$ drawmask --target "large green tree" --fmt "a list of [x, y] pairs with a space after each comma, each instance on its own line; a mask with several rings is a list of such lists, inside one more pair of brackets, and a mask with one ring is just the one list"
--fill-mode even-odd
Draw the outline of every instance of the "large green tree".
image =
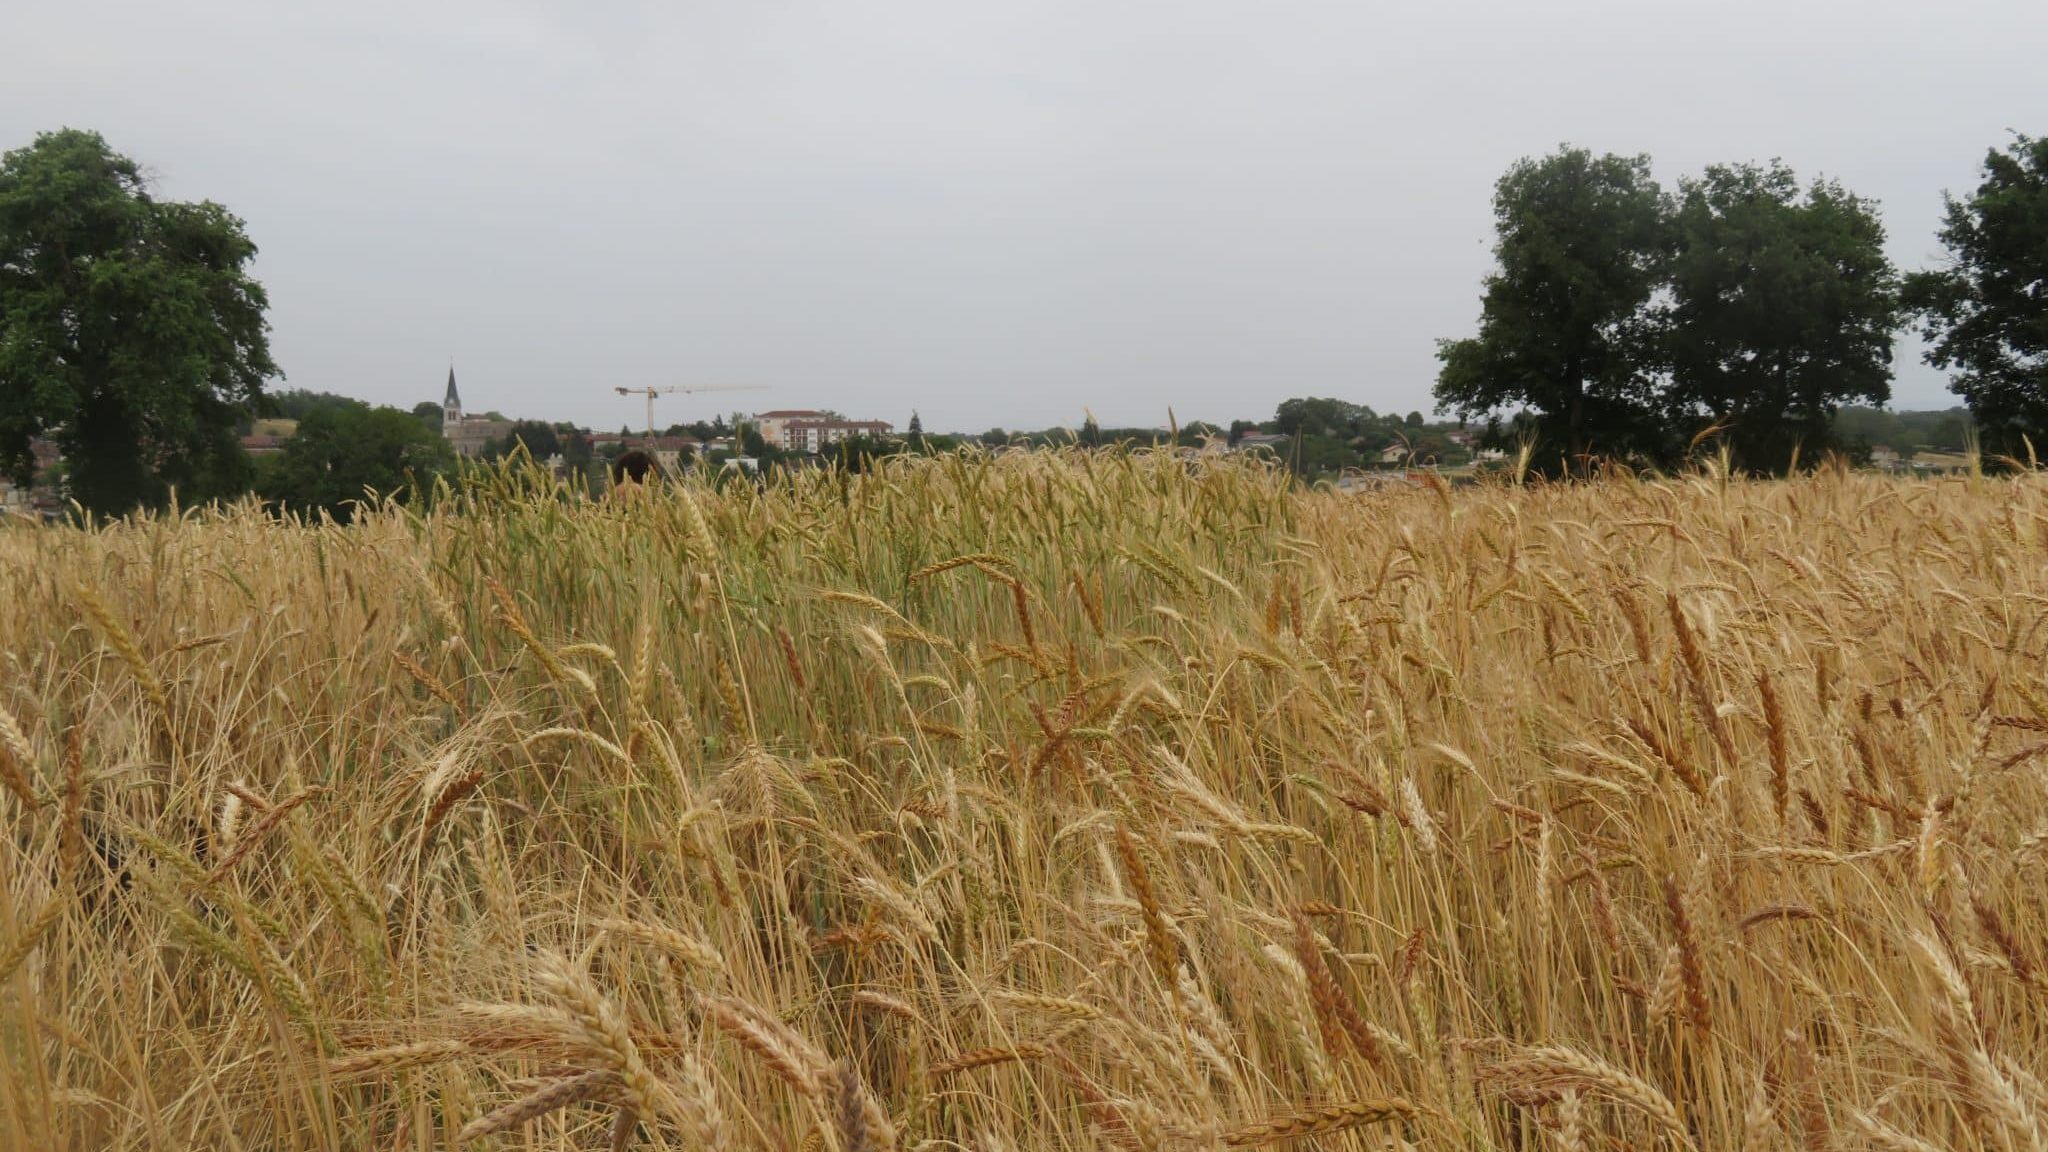
[[1643, 323], [1646, 304], [1660, 283], [1667, 243], [1659, 189], [1649, 174], [1649, 158], [1595, 154], [1568, 146], [1545, 158], [1518, 161], [1497, 183], [1494, 200], [1497, 269], [1485, 279], [1479, 331], [1476, 337], [1439, 342], [1441, 369], [1434, 391], [1440, 408], [1470, 419], [1518, 407], [1532, 410], [1543, 446], [1539, 461], [1587, 461], [1593, 455], [1660, 454], [1664, 446], [1654, 404]]
[[38, 136], [32, 145], [0, 156], [0, 469], [25, 482], [32, 465], [30, 439], [51, 437], [65, 456], [70, 494], [90, 511], [109, 515], [163, 503], [174, 484], [193, 497], [233, 494], [245, 487], [252, 469], [233, 432], [240, 416], [254, 408], [266, 379], [278, 374], [268, 349], [265, 293], [247, 268], [257, 252], [239, 219], [214, 202], [184, 203], [154, 199], [137, 163], [114, 152], [97, 133], [67, 129]]
[[453, 454], [445, 439], [431, 432], [414, 414], [399, 409], [352, 402], [340, 405], [325, 405], [310, 410], [277, 456], [268, 459], [258, 486], [263, 496], [278, 508], [307, 513], [324, 510], [344, 522], [352, 518], [353, 505], [371, 492], [385, 495], [402, 492], [414, 483], [425, 484], [454, 466]]
[[1934, 367], [1957, 370], [1950, 387], [1967, 401], [1987, 451], [2023, 456], [2029, 441], [2036, 455], [2048, 455], [2048, 139], [2019, 136], [2008, 150], [1991, 149], [1984, 162], [1982, 182], [1967, 200], [1949, 196], [1940, 238], [1949, 255], [1948, 267], [1914, 274], [1908, 281], [1906, 301], [1919, 315], [1930, 346], [1924, 357]]
[[1882, 404], [1889, 398], [1893, 342], [1899, 318], [1898, 277], [1883, 249], [1884, 231], [1874, 206], [1832, 182], [1817, 181], [1803, 191], [1789, 167], [1771, 164], [1711, 166], [1698, 178], [1683, 179], [1671, 211], [1672, 250], [1668, 302], [1656, 309], [1668, 378], [1663, 400], [1675, 432], [1684, 437], [1707, 426], [1722, 428], [1736, 464], [1748, 470], [1781, 471], [1802, 451], [1809, 455], [1831, 446], [1833, 417], [1843, 403]]

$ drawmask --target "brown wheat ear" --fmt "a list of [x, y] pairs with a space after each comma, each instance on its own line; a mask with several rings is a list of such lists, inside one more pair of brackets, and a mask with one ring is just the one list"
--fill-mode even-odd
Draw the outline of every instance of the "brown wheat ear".
[[579, 1102], [599, 1097], [615, 1089], [619, 1083], [617, 1075], [609, 1070], [591, 1070], [555, 1082], [472, 1121], [458, 1135], [458, 1143], [468, 1143], [489, 1135], [518, 1128], [536, 1119]]

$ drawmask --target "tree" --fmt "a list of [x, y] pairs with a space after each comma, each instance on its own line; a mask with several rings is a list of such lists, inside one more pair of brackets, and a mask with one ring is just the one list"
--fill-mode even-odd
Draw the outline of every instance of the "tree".
[[2008, 151], [1990, 150], [1983, 164], [1983, 181], [1967, 200], [1947, 195], [1944, 225], [1938, 235], [1950, 259], [1947, 267], [1910, 276], [1905, 301], [1919, 316], [1930, 346], [1924, 357], [1932, 367], [1958, 370], [1950, 388], [1965, 399], [1978, 425], [1986, 451], [2024, 457], [2029, 440], [2036, 453], [2048, 444], [2048, 138], [2017, 137]]
[[1423, 414], [1419, 411], [1411, 411], [1404, 419], [1405, 426], [1410, 429], [1420, 429], [1424, 427], [1426, 422]]
[[738, 455], [755, 459], [764, 465], [777, 463], [784, 459], [786, 454], [768, 443], [755, 424], [749, 422], [738, 426], [734, 441]]
[[1566, 147], [1549, 157], [1519, 160], [1498, 182], [1494, 199], [1497, 269], [1485, 279], [1478, 336], [1439, 342], [1440, 374], [1434, 390], [1440, 408], [1468, 418], [1519, 406], [1533, 409], [1542, 441], [1581, 466], [1593, 454], [1662, 453], [1644, 344], [1643, 313], [1659, 283], [1665, 249], [1660, 190], [1650, 176], [1648, 157], [1593, 156], [1588, 150]]
[[69, 129], [38, 135], [33, 144], [0, 156], [0, 469], [24, 484], [32, 472], [31, 438], [54, 438], [67, 461], [70, 494], [90, 511], [110, 515], [163, 503], [174, 484], [195, 498], [232, 494], [244, 488], [253, 469], [233, 433], [240, 418], [261, 400], [263, 381], [279, 373], [268, 351], [265, 293], [246, 268], [257, 252], [238, 219], [217, 203], [156, 201], [137, 163], [114, 152], [97, 133]]
[[1664, 402], [1675, 433], [1684, 438], [1706, 425], [1724, 428], [1737, 465], [1752, 470], [1784, 470], [1796, 454], [1831, 447], [1834, 413], [1845, 402], [1883, 403], [1889, 398], [1893, 342], [1899, 314], [1897, 274], [1883, 251], [1884, 230], [1873, 205], [1829, 181], [1816, 181], [1802, 193], [1796, 175], [1781, 164], [1710, 166], [1698, 179], [1683, 179], [1672, 212], [1673, 251], [1668, 302], [1656, 309], [1660, 344], [1670, 376]]
[[492, 441], [485, 449], [484, 454], [487, 458], [496, 459], [511, 455], [518, 446], [523, 445], [529, 457], [536, 463], [544, 463], [550, 458], [562, 452], [562, 442], [559, 434], [553, 425], [538, 421], [521, 420], [513, 423], [503, 438]]
[[914, 442], [921, 438], [924, 434], [920, 415], [915, 409], [907, 427], [907, 437]]
[[1099, 447], [1105, 443], [1104, 435], [1095, 417], [1091, 413], [1085, 413], [1084, 422], [1078, 434], [1078, 443], [1087, 447]]
[[453, 467], [454, 456], [445, 439], [428, 431], [412, 413], [389, 407], [372, 407], [358, 402], [348, 407], [317, 407], [305, 417], [277, 456], [269, 459], [259, 485], [260, 494], [280, 508], [303, 512], [324, 509], [345, 523], [352, 517], [352, 505], [372, 490], [384, 494], [398, 493], [415, 481], [422, 483]]
[[1332, 398], [1304, 397], [1285, 400], [1277, 407], [1273, 424], [1274, 432], [1292, 437], [1299, 434], [1350, 436], [1356, 435], [1365, 425], [1378, 419], [1373, 409]]
[[414, 406], [410, 412], [436, 435], [443, 435], [445, 410], [438, 402], [424, 401]]
[[571, 429], [561, 435], [559, 450], [563, 457], [565, 466], [574, 473], [582, 474], [588, 471], [594, 457], [592, 440], [579, 429]]
[[904, 453], [906, 446], [900, 442], [859, 434], [840, 441], [828, 450], [829, 458], [838, 467], [851, 475], [872, 470], [875, 461]]
[[[322, 408], [353, 408], [361, 406], [363, 402], [354, 398], [329, 392], [300, 389], [289, 389], [266, 394], [258, 404], [263, 415], [296, 421], [303, 419], [314, 410]], [[437, 404], [435, 409], [437, 422], [440, 410]]]

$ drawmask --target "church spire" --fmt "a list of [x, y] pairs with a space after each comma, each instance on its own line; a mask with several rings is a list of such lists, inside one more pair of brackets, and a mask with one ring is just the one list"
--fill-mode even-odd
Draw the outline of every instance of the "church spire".
[[443, 407], [449, 409], [459, 410], [461, 406], [457, 386], [455, 373], [451, 363], [448, 376], [447, 387]]

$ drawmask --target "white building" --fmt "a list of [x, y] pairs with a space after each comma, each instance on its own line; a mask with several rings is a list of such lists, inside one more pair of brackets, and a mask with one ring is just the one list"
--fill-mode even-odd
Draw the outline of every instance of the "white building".
[[753, 414], [753, 418], [765, 444], [786, 452], [818, 453], [849, 439], [862, 436], [880, 438], [890, 436], [894, 427], [888, 422], [873, 420], [847, 420], [819, 410], [777, 410]]

